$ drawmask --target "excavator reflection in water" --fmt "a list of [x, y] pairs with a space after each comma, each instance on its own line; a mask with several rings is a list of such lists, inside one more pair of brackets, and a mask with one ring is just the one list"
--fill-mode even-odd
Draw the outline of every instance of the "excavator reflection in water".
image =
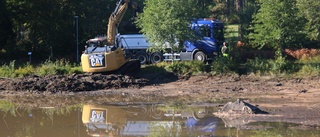
[[189, 110], [175, 111], [162, 106], [148, 105], [117, 106], [84, 105], [82, 112], [82, 123], [86, 126], [88, 135], [93, 136], [101, 136], [105, 137], [120, 136], [124, 137], [133, 136], [165, 136], [169, 135], [174, 136], [188, 136], [193, 135], [197, 136], [200, 135], [213, 136], [215, 130], [217, 126], [217, 122], [216, 118], [207, 115], [208, 113], [206, 108], [197, 109], [194, 111]]

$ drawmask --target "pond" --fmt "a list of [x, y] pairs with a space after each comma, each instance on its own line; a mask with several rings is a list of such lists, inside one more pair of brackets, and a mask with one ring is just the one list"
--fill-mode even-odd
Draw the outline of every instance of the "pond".
[[269, 122], [250, 122], [239, 119], [223, 119], [214, 117], [212, 113], [217, 111], [217, 107], [209, 104], [200, 106], [175, 104], [176, 105], [160, 104], [141, 104], [109, 105], [79, 104], [60, 108], [46, 107], [34, 109], [23, 108], [13, 109], [9, 107], [1, 107], [0, 116], [0, 130], [1, 136], [8, 137], [80, 137], [101, 136], [138, 137], [146, 136], [157, 137], [171, 136], [172, 137], [207, 137], [211, 136], [218, 137], [272, 137], [276, 136], [305, 137], [315, 137], [320, 136], [320, 131], [312, 128], [301, 128], [301, 125], [287, 123]]

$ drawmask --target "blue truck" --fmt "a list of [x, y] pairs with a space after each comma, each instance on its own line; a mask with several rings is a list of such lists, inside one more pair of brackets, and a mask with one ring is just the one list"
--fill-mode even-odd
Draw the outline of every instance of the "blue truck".
[[204, 62], [213, 60], [220, 52], [220, 48], [225, 40], [224, 37], [224, 24], [220, 21], [216, 19], [210, 18], [201, 18], [203, 19], [198, 19], [192, 22], [191, 27], [195, 32], [195, 33], [200, 39], [193, 41], [184, 41], [182, 50], [179, 52], [174, 52], [176, 53], [161, 51], [163, 52], [148, 52], [147, 49], [149, 48], [150, 44], [144, 35], [140, 34], [118, 35], [116, 39], [116, 45], [125, 48], [126, 54], [130, 54], [132, 58], [140, 60], [141, 64], [153, 63], [157, 63], [162, 61], [185, 60], [196, 60]]

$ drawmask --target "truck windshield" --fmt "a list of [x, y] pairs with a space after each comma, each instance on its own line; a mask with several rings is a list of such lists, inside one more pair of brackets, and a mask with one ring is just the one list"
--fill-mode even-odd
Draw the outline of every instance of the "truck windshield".
[[201, 26], [200, 28], [199, 26], [199, 31], [201, 35], [201, 36], [206, 37], [212, 37], [210, 36], [211, 32], [210, 27], [208, 26]]

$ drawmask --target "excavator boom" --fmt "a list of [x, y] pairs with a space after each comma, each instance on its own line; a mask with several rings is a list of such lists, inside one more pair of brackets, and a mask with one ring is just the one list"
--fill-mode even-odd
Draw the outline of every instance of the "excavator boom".
[[110, 15], [109, 20], [108, 26], [107, 37], [108, 45], [114, 45], [117, 28], [119, 25], [122, 19], [128, 8], [131, 8], [134, 15], [133, 15], [135, 18], [136, 12], [140, 11], [140, 9], [139, 5], [131, 0], [120, 0], [117, 5], [117, 6], [112, 14]]

